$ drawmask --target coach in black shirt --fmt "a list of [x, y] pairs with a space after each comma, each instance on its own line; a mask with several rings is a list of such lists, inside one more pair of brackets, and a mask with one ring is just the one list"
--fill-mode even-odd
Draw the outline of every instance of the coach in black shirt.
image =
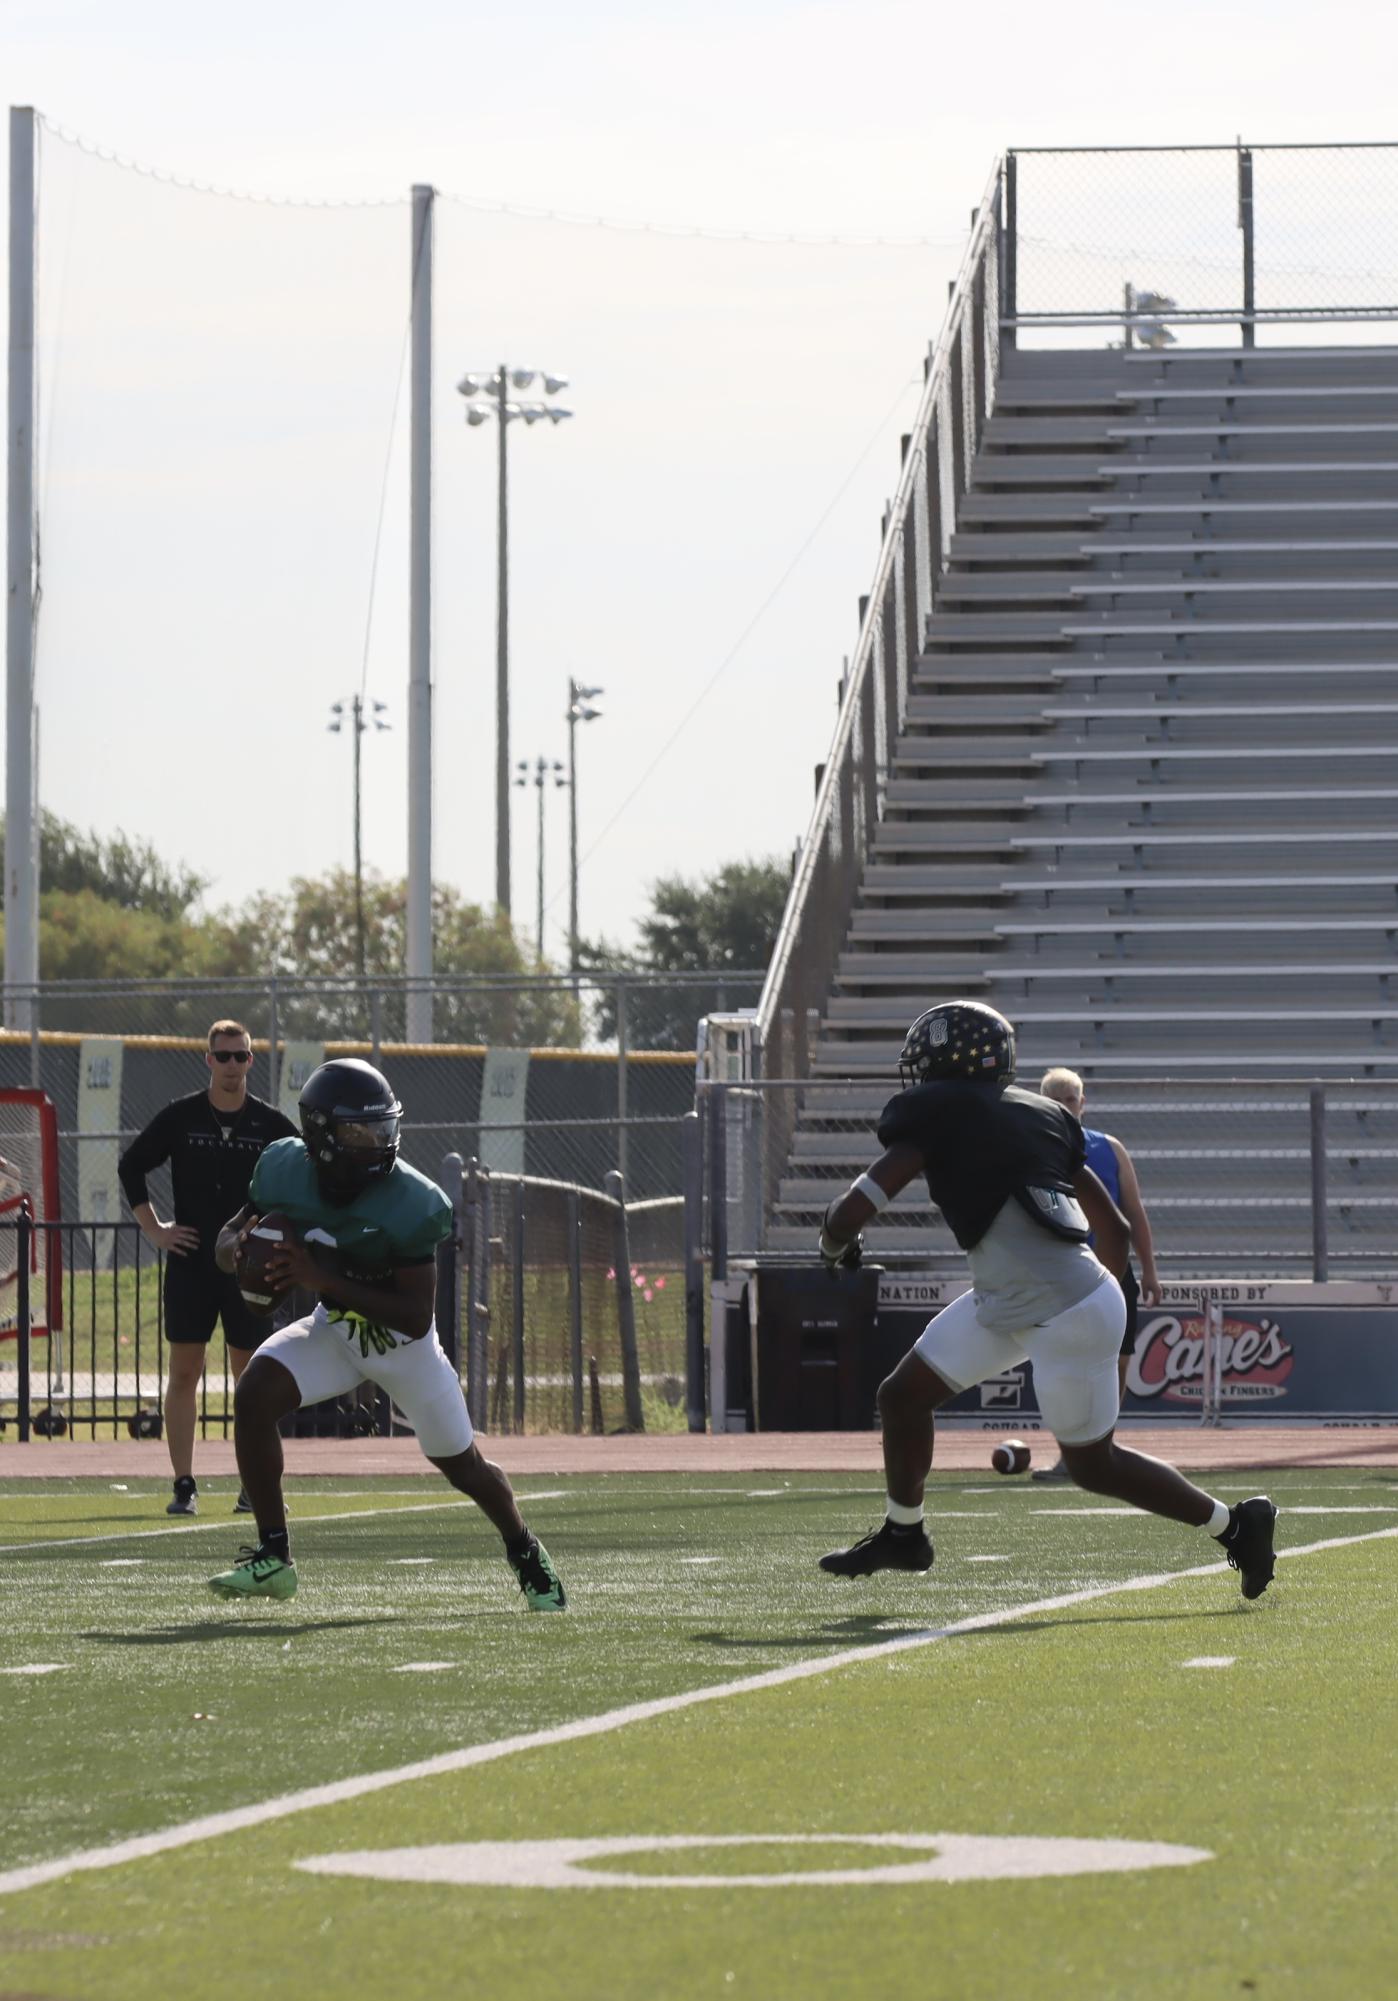
[[[235, 1279], [219, 1270], [213, 1257], [219, 1229], [246, 1204], [250, 1179], [260, 1153], [274, 1140], [296, 1135], [297, 1129], [276, 1107], [252, 1095], [247, 1088], [252, 1056], [250, 1036], [240, 1023], [222, 1019], [211, 1026], [205, 1060], [211, 1075], [208, 1088], [173, 1101], [154, 1117], [120, 1158], [119, 1173], [126, 1198], [147, 1242], [167, 1255], [164, 1289], [165, 1333], [171, 1348], [164, 1413], [175, 1488], [167, 1513], [189, 1515], [197, 1513], [197, 1487], [192, 1470], [198, 1388], [215, 1323], [221, 1318], [232, 1375], [235, 1382], [272, 1323], [254, 1316], [244, 1304]], [[147, 1175], [169, 1161], [175, 1219], [161, 1222], [147, 1192]], [[237, 1510], [246, 1511], [241, 1493]]]

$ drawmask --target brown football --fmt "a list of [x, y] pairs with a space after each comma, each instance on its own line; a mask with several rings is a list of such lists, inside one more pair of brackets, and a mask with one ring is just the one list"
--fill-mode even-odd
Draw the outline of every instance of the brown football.
[[284, 1244], [296, 1241], [296, 1231], [290, 1219], [279, 1211], [261, 1217], [245, 1239], [235, 1258], [235, 1276], [245, 1304], [254, 1314], [271, 1316], [291, 1288], [273, 1286], [267, 1275], [267, 1267]]

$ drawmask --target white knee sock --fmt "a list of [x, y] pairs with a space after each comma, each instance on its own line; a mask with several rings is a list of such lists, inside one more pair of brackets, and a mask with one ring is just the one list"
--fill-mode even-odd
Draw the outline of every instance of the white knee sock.
[[1213, 1513], [1203, 1527], [1204, 1532], [1216, 1539], [1224, 1533], [1228, 1526], [1230, 1518], [1230, 1511], [1226, 1504], [1216, 1499], [1213, 1502]]
[[890, 1495], [886, 1500], [886, 1509], [887, 1519], [896, 1525], [905, 1526], [913, 1526], [923, 1523], [924, 1511], [922, 1503], [912, 1507], [897, 1503]]

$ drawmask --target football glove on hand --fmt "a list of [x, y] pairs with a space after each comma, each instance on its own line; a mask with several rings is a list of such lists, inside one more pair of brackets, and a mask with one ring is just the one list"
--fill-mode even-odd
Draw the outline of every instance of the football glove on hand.
[[832, 1273], [839, 1269], [858, 1269], [862, 1260], [862, 1234], [857, 1234], [853, 1239], [837, 1240], [830, 1237], [823, 1222], [818, 1241], [819, 1253], [826, 1266]]

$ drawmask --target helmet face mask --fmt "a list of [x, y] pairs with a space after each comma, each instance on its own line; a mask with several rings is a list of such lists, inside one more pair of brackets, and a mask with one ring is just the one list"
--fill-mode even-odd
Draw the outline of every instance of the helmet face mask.
[[1011, 1024], [997, 1011], [978, 1001], [953, 1001], [935, 1005], [917, 1018], [907, 1032], [898, 1065], [900, 1079], [905, 1089], [931, 1081], [960, 1078], [992, 1081], [1012, 1077], [1015, 1069], [1015, 1036]]
[[322, 1192], [332, 1201], [343, 1204], [392, 1171], [399, 1152], [401, 1108], [383, 1074], [361, 1059], [338, 1059], [322, 1065], [306, 1079], [299, 1100], [302, 1139], [315, 1166]]

